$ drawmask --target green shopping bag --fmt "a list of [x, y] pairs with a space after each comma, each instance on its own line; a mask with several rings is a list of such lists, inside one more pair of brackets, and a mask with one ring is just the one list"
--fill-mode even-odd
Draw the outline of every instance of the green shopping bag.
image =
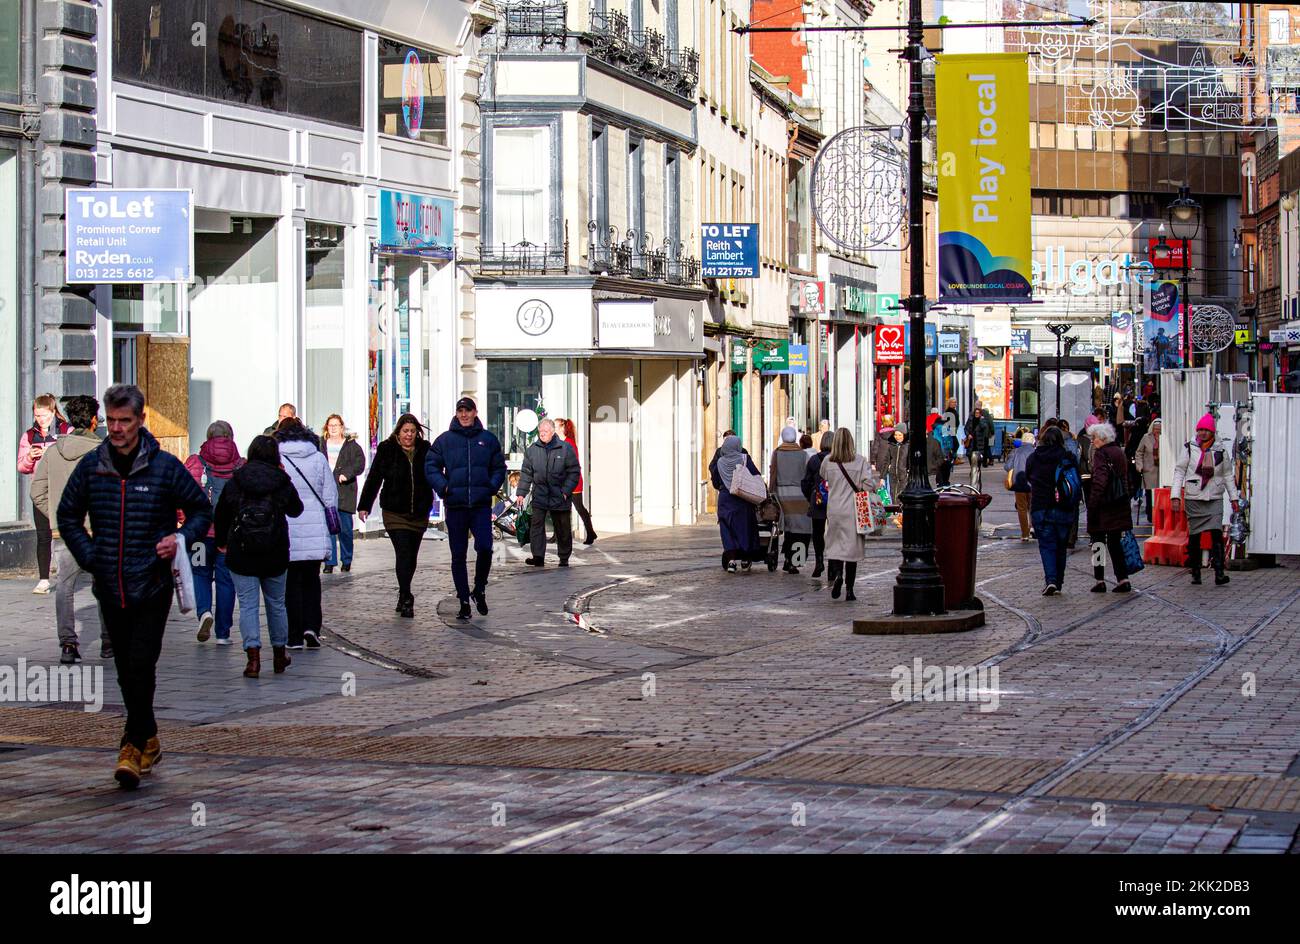
[[529, 504], [521, 510], [516, 520], [516, 528], [515, 535], [520, 545], [526, 547], [529, 543], [529, 536], [531, 520], [531, 505]]

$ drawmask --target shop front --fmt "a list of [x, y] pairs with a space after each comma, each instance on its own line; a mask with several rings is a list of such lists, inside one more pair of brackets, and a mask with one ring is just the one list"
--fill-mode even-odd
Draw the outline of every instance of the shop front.
[[503, 440], [508, 465], [517, 469], [534, 434], [529, 423], [516, 422], [521, 411], [574, 420], [586, 495], [597, 532], [624, 533], [638, 528], [692, 523], [700, 510], [698, 485], [700, 406], [698, 367], [704, 357], [703, 298], [633, 295], [592, 277], [534, 279], [531, 285], [480, 280], [477, 285], [477, 323], [475, 345], [486, 402], [480, 409], [486, 425]]

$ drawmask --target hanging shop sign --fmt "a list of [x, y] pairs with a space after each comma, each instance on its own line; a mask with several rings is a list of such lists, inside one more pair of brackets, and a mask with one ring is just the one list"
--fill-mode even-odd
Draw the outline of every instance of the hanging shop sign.
[[961, 337], [959, 333], [951, 332], [940, 332], [937, 337], [938, 353], [942, 355], [958, 354], [961, 349]]
[[715, 223], [701, 225], [701, 246], [702, 276], [708, 278], [758, 278], [758, 242], [759, 226], [755, 224]]
[[1022, 117], [1029, 113], [1028, 56], [1023, 53], [938, 56], [936, 79], [938, 116], [939, 294], [948, 303], [1024, 302], [1031, 297], [1030, 174], [1029, 123]]
[[380, 229], [377, 250], [382, 253], [449, 259], [453, 256], [453, 242], [452, 227], [454, 212], [454, 203], [451, 199], [385, 190], [380, 190]]
[[905, 330], [903, 325], [879, 325], [875, 327], [874, 336], [875, 362], [879, 364], [900, 365], [904, 363], [905, 357]]
[[99, 188], [67, 190], [65, 200], [65, 281], [70, 284], [114, 283], [118, 284], [187, 283], [193, 280], [194, 235], [193, 216], [193, 191], [185, 189], [149, 190]]
[[793, 375], [805, 375], [809, 373], [809, 345], [789, 344], [789, 373]]
[[1009, 346], [1014, 353], [1021, 353], [1030, 351], [1030, 343], [1031, 329], [1027, 328], [1012, 328], [1010, 335], [1011, 342]]
[[[932, 324], [926, 323], [924, 327], [924, 351], [926, 359], [934, 359], [938, 352], [938, 338], [937, 327]], [[910, 323], [904, 323], [905, 333], [904, 344], [909, 356], [911, 351], [910, 330]]]
[[755, 369], [764, 374], [786, 374], [790, 373], [789, 354], [789, 341], [756, 341], [752, 349], [752, 364]]
[[734, 338], [731, 344], [730, 366], [731, 372], [747, 372], [749, 364], [749, 360], [746, 354], [746, 347], [742, 341]]
[[1153, 373], [1162, 369], [1175, 369], [1182, 366], [1182, 350], [1181, 303], [1179, 295], [1179, 283], [1175, 279], [1151, 283], [1144, 320], [1144, 340], [1143, 359], [1145, 372]]
[[801, 314], [810, 315], [820, 315], [826, 313], [825, 282], [817, 281], [802, 281], [796, 283], [798, 295], [798, 310]]
[[1234, 340], [1236, 345], [1240, 347], [1253, 342], [1254, 340], [1254, 334], [1252, 328], [1237, 328], [1234, 333]]
[[1284, 328], [1271, 329], [1269, 333], [1269, 341], [1275, 344], [1279, 344], [1285, 346], [1300, 345], [1300, 327], [1282, 327]]

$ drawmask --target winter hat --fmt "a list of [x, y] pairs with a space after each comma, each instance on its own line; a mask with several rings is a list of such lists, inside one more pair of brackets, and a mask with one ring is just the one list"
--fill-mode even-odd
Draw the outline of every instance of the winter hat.
[[792, 426], [785, 426], [781, 432], [781, 439], [783, 444], [792, 444], [797, 442], [798, 432], [796, 428]]
[[1086, 418], [1084, 424], [1084, 429], [1085, 431], [1094, 425], [1098, 424], [1100, 421], [1098, 417], [1093, 414], [1089, 414]]
[[1212, 414], [1207, 412], [1198, 422], [1196, 426], [1196, 431], [1205, 430], [1217, 433], [1217, 424], [1215, 418]]
[[1153, 428], [1157, 426], [1162, 426], [1162, 420], [1157, 417], [1151, 421], [1150, 428]]
[[899, 422], [894, 426], [894, 431], [902, 434], [906, 436], [908, 432], [908, 427], [907, 423], [903, 422]]

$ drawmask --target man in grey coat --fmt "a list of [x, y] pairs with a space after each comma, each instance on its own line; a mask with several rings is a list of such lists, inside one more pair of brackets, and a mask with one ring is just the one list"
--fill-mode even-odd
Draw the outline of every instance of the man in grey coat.
[[538, 439], [529, 446], [525, 453], [516, 498], [517, 503], [522, 505], [527, 494], [532, 491], [532, 517], [529, 530], [532, 555], [526, 562], [537, 567], [544, 567], [546, 542], [545, 519], [549, 512], [553, 524], [559, 558], [559, 566], [567, 568], [572, 549], [571, 498], [579, 480], [580, 466], [575, 451], [556, 434], [553, 420], [543, 419], [538, 427]]
[[[34, 474], [31, 489], [32, 500], [37, 508], [51, 519], [55, 518], [67, 481], [82, 457], [98, 448], [100, 440], [95, 432], [98, 422], [99, 403], [94, 397], [76, 396], [69, 399], [66, 404], [67, 418], [74, 432], [60, 438], [47, 449]], [[81, 578], [86, 577], [85, 585], [90, 586], [90, 574], [82, 569], [67, 546], [61, 540], [57, 547], [56, 622], [62, 664], [74, 664], [81, 659], [74, 606], [75, 593]], [[113, 649], [100, 617], [101, 659], [113, 659]]]

